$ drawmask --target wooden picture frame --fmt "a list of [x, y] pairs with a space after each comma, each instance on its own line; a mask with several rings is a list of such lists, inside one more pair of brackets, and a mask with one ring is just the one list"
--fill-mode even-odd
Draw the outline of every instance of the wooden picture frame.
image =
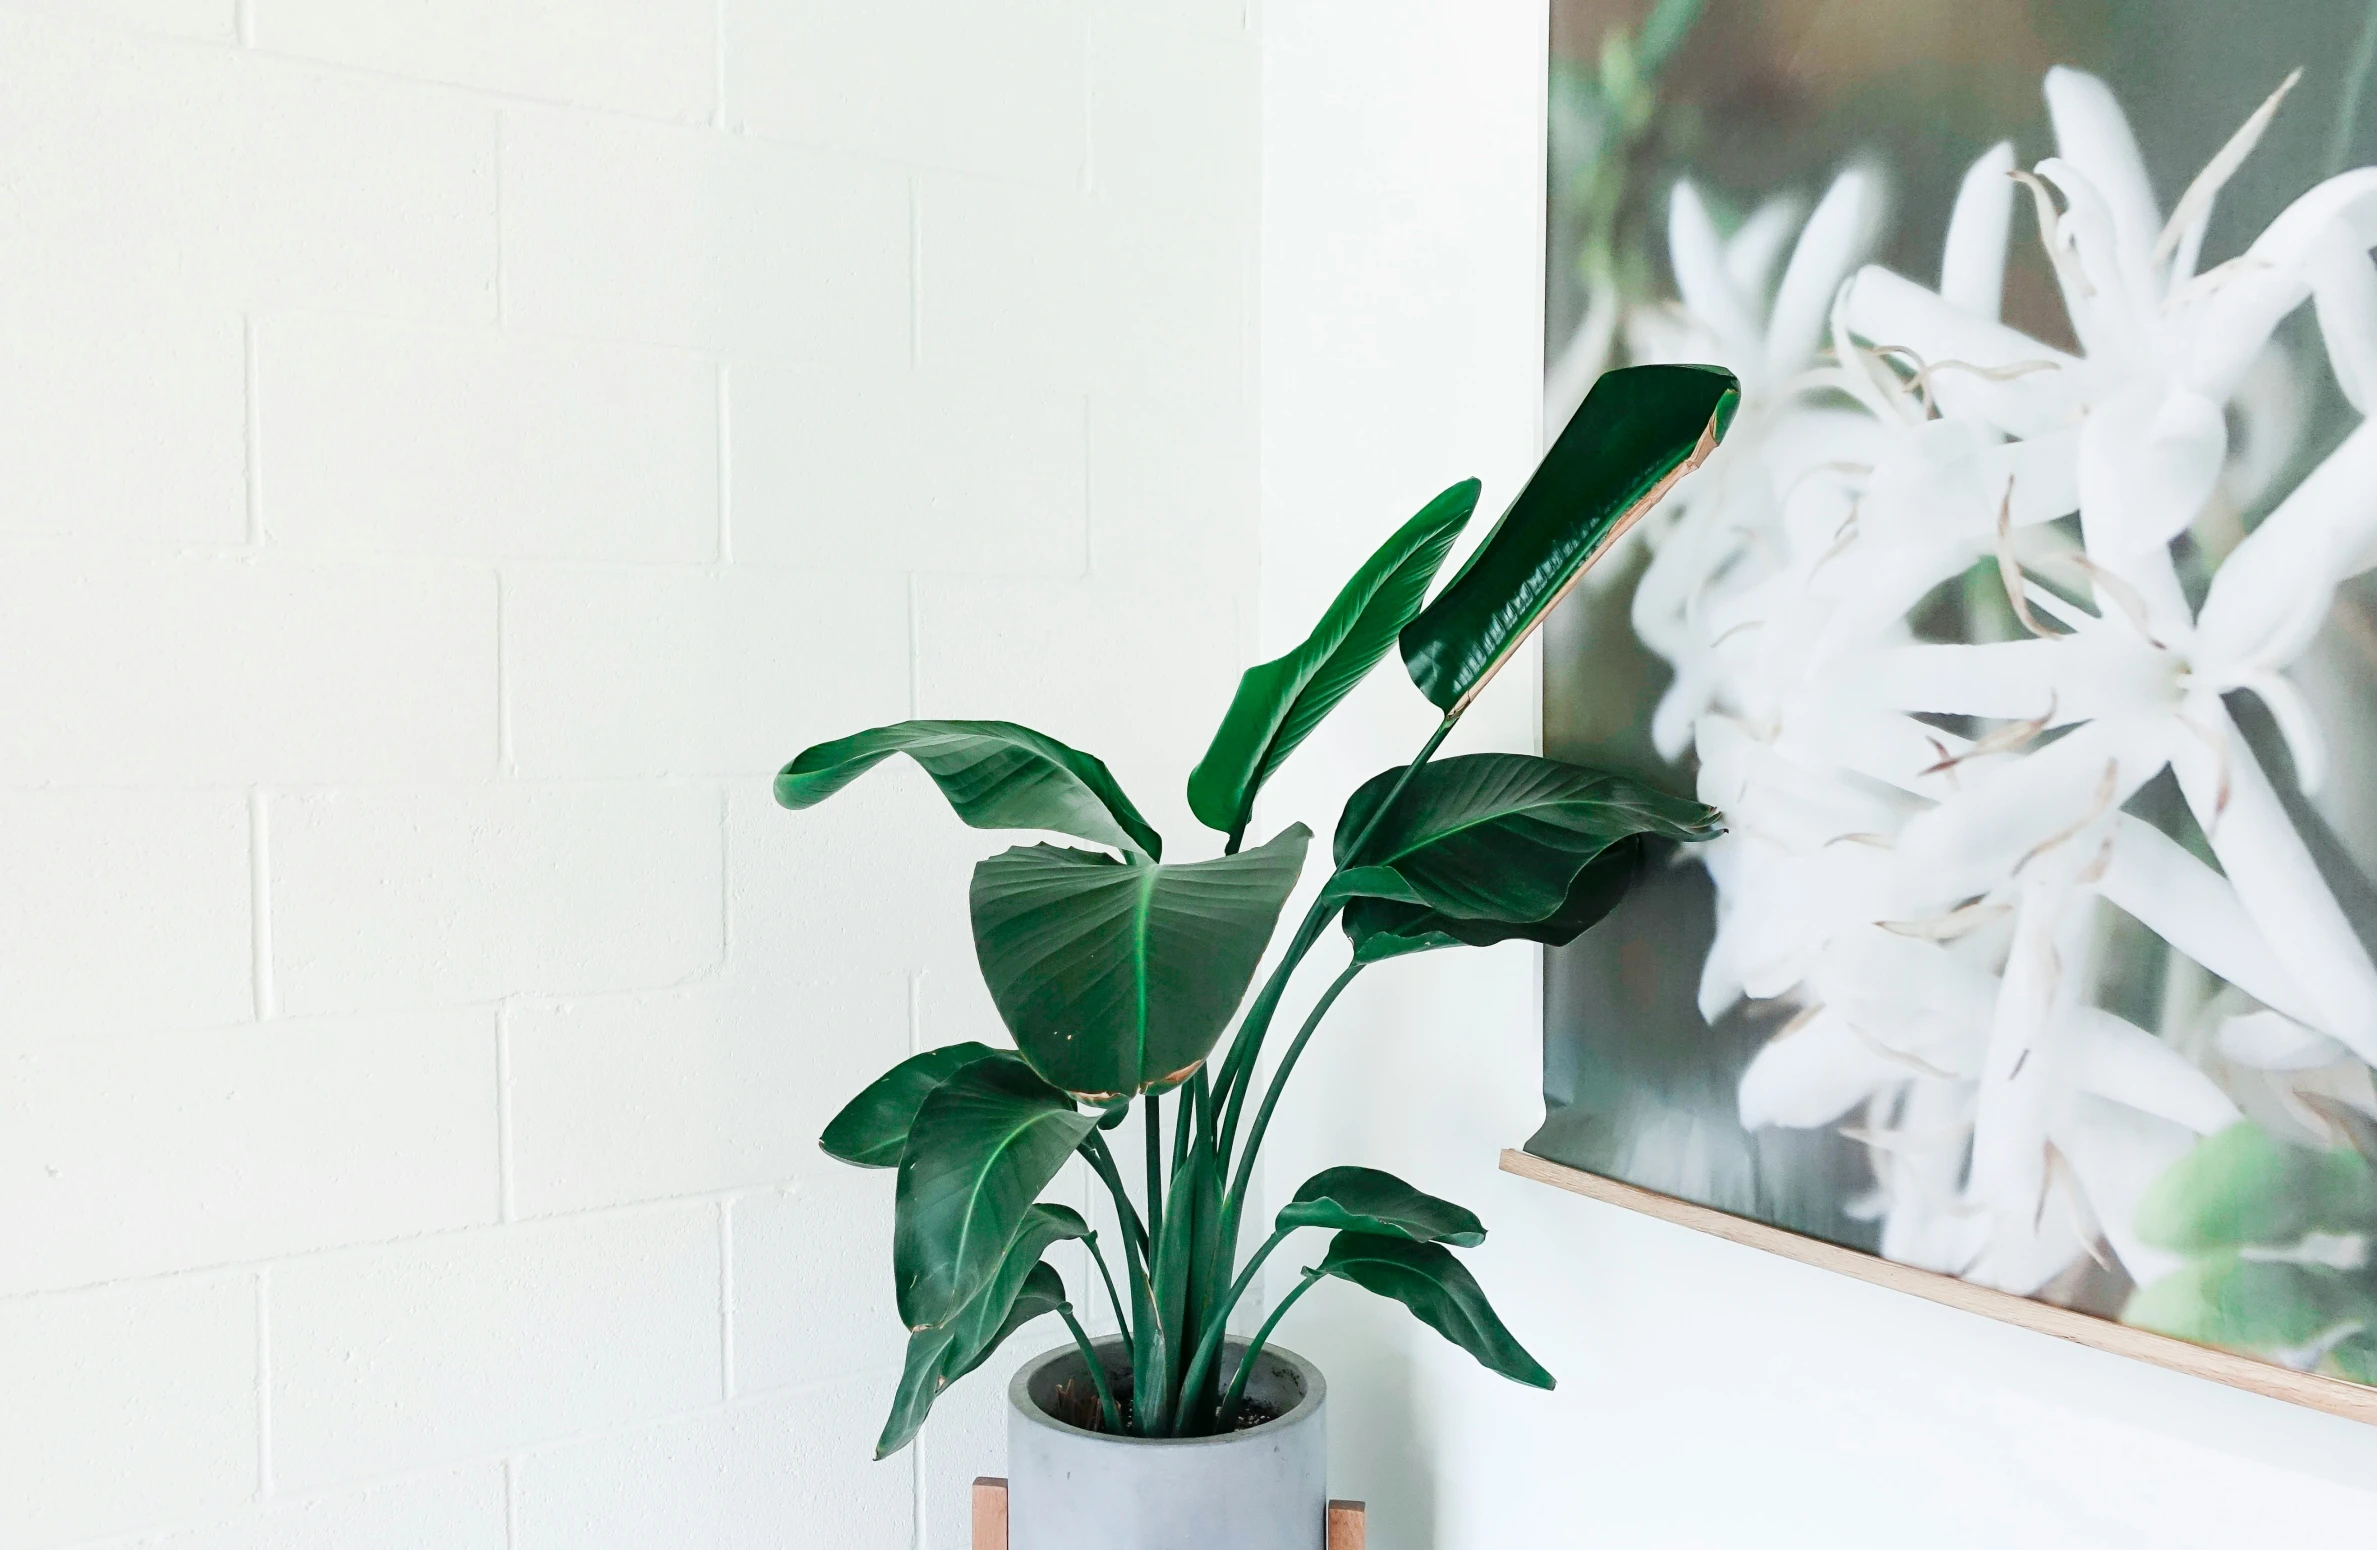
[[1505, 1149], [1499, 1163], [1504, 1172], [1792, 1260], [2081, 1345], [2377, 1426], [2377, 1390], [2338, 1378], [2296, 1371], [2255, 1357], [2204, 1346], [1899, 1263], [1551, 1161], [1517, 1149]]

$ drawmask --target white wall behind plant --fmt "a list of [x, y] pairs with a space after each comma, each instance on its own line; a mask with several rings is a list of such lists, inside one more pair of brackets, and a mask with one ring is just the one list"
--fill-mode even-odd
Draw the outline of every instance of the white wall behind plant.
[[[1388, 964], [1350, 992], [1284, 1108], [1268, 1183], [1277, 1194], [1328, 1162], [1379, 1164], [1481, 1210], [1494, 1234], [1474, 1263], [1511, 1326], [1562, 1379], [1548, 1396], [1493, 1379], [1433, 1336], [1346, 1288], [1318, 1288], [1283, 1325], [1286, 1340], [1325, 1362], [1334, 1390], [1335, 1492], [1371, 1499], [1374, 1546], [1493, 1550], [1523, 1544], [1661, 1550], [2004, 1550], [2368, 1543], [2377, 1519], [2377, 1431], [1956, 1313], [1498, 1174], [1494, 1159], [1539, 1122], [1536, 954], [1518, 946]], [[1345, 571], [1397, 520], [1454, 477], [1482, 474], [1496, 510], [1533, 459], [1540, 346], [1542, 0], [1271, 0], [1265, 12], [1263, 302], [1264, 649], [1299, 637]], [[1408, 754], [1433, 718], [1390, 666], [1279, 783], [1273, 814], [1330, 814], [1347, 785]], [[1472, 746], [1534, 747], [1533, 683], [1501, 682], [1463, 728]]]
[[1256, 544], [1252, 340], [1258, 60], [1239, 0], [8, 0], [0, 5], [0, 1117], [0, 1548], [152, 1543], [180, 1550], [555, 1550], [962, 1546], [966, 1479], [998, 1467], [996, 1372], [959, 1391], [918, 1452], [868, 1462], [899, 1354], [888, 1290], [888, 1181], [831, 1167], [811, 1140], [835, 1104], [913, 1046], [987, 1032], [963, 921], [966, 868], [1000, 842], [959, 827], [911, 772], [887, 769], [816, 815], [776, 811], [766, 777], [803, 743], [914, 713], [1023, 718], [1105, 755], [1160, 825], [1189, 831], [1179, 788], [1252, 640]]

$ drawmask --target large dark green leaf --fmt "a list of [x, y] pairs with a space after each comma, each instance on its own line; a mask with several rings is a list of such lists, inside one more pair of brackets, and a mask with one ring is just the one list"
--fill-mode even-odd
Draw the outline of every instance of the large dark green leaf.
[[[1348, 802], [1336, 833], [1336, 861], [1353, 872], [1339, 877], [1333, 887], [1425, 905], [1447, 916], [1496, 921], [1541, 921], [1563, 910], [1580, 873], [1614, 842], [1646, 833], [1677, 840], [1704, 840], [1720, 832], [1719, 814], [1696, 802], [1663, 793], [1622, 776], [1528, 755], [1476, 753], [1423, 765], [1373, 829], [1372, 815], [1403, 772], [1384, 771], [1361, 787]], [[1401, 886], [1361, 886], [1361, 879], [1390, 870]], [[1359, 859], [1351, 854], [1352, 841], [1369, 828]]]
[[1010, 849], [977, 865], [970, 898], [978, 960], [988, 987], [1023, 1056], [1047, 1081], [1088, 1101], [1101, 1102], [1179, 1083], [1206, 1058], [1242, 998], [1300, 870], [1310, 834], [1299, 824], [1261, 848], [1204, 862], [1167, 865], [1043, 845]]
[[1484, 1242], [1485, 1230], [1478, 1218], [1463, 1207], [1420, 1191], [1390, 1173], [1363, 1167], [1343, 1166], [1325, 1170], [1305, 1182], [1275, 1220], [1280, 1229], [1314, 1227], [1399, 1236], [1417, 1242], [1435, 1242], [1467, 1247]]
[[909, 1058], [876, 1080], [839, 1111], [820, 1136], [820, 1147], [835, 1159], [863, 1167], [892, 1167], [898, 1164], [917, 1110], [927, 1096], [964, 1066], [1001, 1053], [979, 1042], [967, 1042], [929, 1050]]
[[946, 1324], [969, 1304], [996, 1275], [1038, 1195], [1096, 1123], [1018, 1060], [994, 1057], [963, 1067], [924, 1100], [917, 1112], [899, 1168], [894, 1223], [895, 1296], [903, 1323], [913, 1332]]
[[1520, 494], [1461, 570], [1401, 635], [1402, 656], [1412, 679], [1432, 703], [1449, 714], [1464, 708], [1592, 563], [1714, 448], [1730, 423], [1739, 396], [1733, 375], [1716, 367], [1656, 365], [1625, 368], [1602, 376]]
[[1367, 963], [1445, 947], [1494, 945], [1511, 939], [1564, 947], [1615, 909], [1648, 866], [1649, 847], [1643, 835], [1617, 840], [1579, 872], [1559, 910], [1541, 921], [1503, 921], [1459, 918], [1387, 895], [1352, 898], [1341, 918], [1358, 960]]
[[1495, 1372], [1519, 1382], [1546, 1389], [1555, 1387], [1555, 1379], [1521, 1347], [1495, 1314], [1477, 1282], [1450, 1251], [1437, 1244], [1416, 1242], [1401, 1236], [1349, 1231], [1338, 1234], [1317, 1270], [1319, 1274], [1335, 1276], [1402, 1303], [1419, 1318]]
[[889, 756], [907, 753], [933, 778], [963, 822], [981, 829], [1045, 829], [1161, 859], [1162, 842], [1099, 760], [1031, 729], [1001, 721], [917, 721], [877, 728], [809, 748], [784, 767], [775, 780], [775, 796], [781, 805], [796, 810], [819, 804]]
[[[1051, 1238], [1035, 1243], [1030, 1221], [1000, 1273], [956, 1320], [949, 1324], [910, 1334], [902, 1376], [876, 1448], [876, 1458], [886, 1457], [910, 1443], [936, 1401], [949, 1385], [978, 1367], [1021, 1325], [1067, 1304], [1062, 1279], [1053, 1267], [1038, 1258]], [[1080, 1231], [1057, 1231], [1055, 1237], [1080, 1237]]]
[[1350, 579], [1305, 641], [1284, 656], [1248, 670], [1204, 758], [1190, 776], [1187, 789], [1191, 809], [1201, 822], [1225, 833], [1241, 833], [1251, 815], [1256, 794], [1275, 769], [1368, 673], [1420, 610], [1428, 586], [1476, 505], [1480, 487], [1474, 478], [1446, 490], [1394, 534]]
[[2135, 1219], [2136, 1231], [2151, 1245], [2189, 1254], [2247, 1246], [2290, 1246], [2312, 1231], [2342, 1235], [2377, 1231], [2377, 1173], [2357, 1152], [2340, 1149], [2323, 1151], [2287, 1144], [2245, 1121], [2200, 1142], [2157, 1180], [2140, 1202]]

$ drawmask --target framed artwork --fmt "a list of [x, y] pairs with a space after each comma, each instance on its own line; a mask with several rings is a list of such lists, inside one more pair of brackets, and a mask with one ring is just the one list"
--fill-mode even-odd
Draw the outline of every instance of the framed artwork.
[[2377, 11], [2361, 0], [2246, 7], [2229, 0], [1559, 1], [1551, 89], [1546, 416], [1559, 424], [1601, 369], [1635, 360], [1717, 361], [1742, 378], [1745, 404], [1724, 447], [1585, 582], [1547, 632], [1545, 749], [1693, 792], [1728, 815], [1724, 838], [1665, 856], [1617, 915], [1547, 962], [1543, 1124], [1511, 1169], [1909, 1291], [2371, 1421], [2377, 1412], [2377, 427]]

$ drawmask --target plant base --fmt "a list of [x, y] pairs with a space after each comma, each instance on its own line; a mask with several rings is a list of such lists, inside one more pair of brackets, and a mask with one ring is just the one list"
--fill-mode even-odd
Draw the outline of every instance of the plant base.
[[[1317, 1368], [1291, 1352], [1270, 1344], [1260, 1356], [1246, 1396], [1279, 1416], [1261, 1426], [1209, 1438], [1149, 1439], [1108, 1435], [1060, 1420], [1073, 1396], [1091, 1386], [1079, 1348], [1068, 1345], [1025, 1364], [1010, 1384], [1008, 1414], [1009, 1550], [1215, 1550], [1321, 1550], [1326, 1532], [1326, 1384]], [[1120, 1341], [1099, 1341], [1098, 1355], [1117, 1388], [1128, 1381], [1129, 1357]], [[1222, 1370], [1234, 1371], [1245, 1345], [1228, 1341]]]

